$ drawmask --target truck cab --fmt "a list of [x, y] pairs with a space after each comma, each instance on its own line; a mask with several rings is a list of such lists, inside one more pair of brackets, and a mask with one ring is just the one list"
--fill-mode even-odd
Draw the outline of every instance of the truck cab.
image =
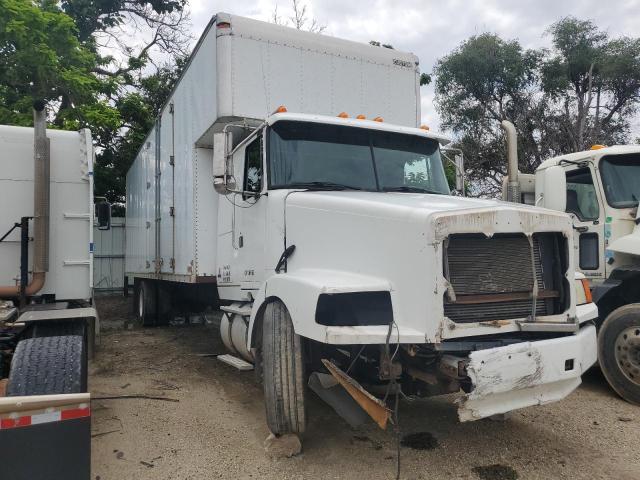
[[[566, 215], [531, 207], [451, 196], [439, 148], [449, 140], [424, 128], [404, 127], [368, 119], [291, 113], [282, 106], [257, 127], [230, 128], [214, 137], [214, 189], [227, 198], [218, 205], [218, 289], [221, 298], [233, 301], [221, 326], [222, 339], [229, 349], [257, 366], [273, 365], [269, 358], [273, 338], [265, 331], [275, 309], [285, 312], [297, 337], [302, 339], [309, 371], [322, 370], [321, 360], [337, 355], [352, 361], [362, 357], [377, 365], [378, 374], [357, 369], [351, 374], [365, 385], [391, 379], [402, 381], [407, 392], [423, 395], [464, 390], [469, 394], [459, 411], [461, 420], [473, 420], [544, 401], [562, 399], [580, 383], [580, 374], [595, 361], [594, 330], [588, 323], [597, 314], [594, 305], [578, 299], [573, 272], [572, 224]], [[513, 372], [494, 385], [489, 378], [506, 368]], [[396, 358], [384, 357], [390, 341], [398, 345]], [[532, 378], [530, 368], [546, 372], [541, 378]], [[271, 429], [284, 432], [276, 423]]]
[[599, 308], [599, 353], [601, 369], [615, 391], [628, 401], [640, 404], [640, 218], [638, 214], [638, 200], [640, 196], [640, 147], [629, 145], [609, 146], [595, 145], [589, 150], [558, 156], [544, 161], [537, 169], [535, 175], [519, 175], [521, 200], [548, 208], [564, 211], [570, 215], [575, 232], [574, 241], [578, 269], [592, 283], [592, 295]]

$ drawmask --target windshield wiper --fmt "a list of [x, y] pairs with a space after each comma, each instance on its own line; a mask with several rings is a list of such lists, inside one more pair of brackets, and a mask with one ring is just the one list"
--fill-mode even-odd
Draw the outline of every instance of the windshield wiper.
[[399, 186], [395, 187], [385, 187], [380, 190], [387, 192], [400, 192], [417, 193], [438, 194], [442, 194], [442, 192], [435, 191], [422, 188], [418, 187], [408, 186]]
[[293, 188], [305, 188], [311, 190], [363, 190], [361, 187], [351, 186], [337, 183], [329, 182], [316, 181], [312, 182], [304, 182], [292, 183], [287, 186]]

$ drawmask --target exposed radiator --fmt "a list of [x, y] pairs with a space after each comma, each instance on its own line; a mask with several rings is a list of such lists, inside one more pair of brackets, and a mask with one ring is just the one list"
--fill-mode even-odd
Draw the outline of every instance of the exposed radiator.
[[539, 294], [536, 304], [536, 315], [544, 316], [554, 313], [554, 300], [561, 296], [555, 288], [558, 283], [552, 265], [558, 262], [560, 252], [558, 242], [553, 233], [534, 234], [533, 241], [534, 260], [532, 263], [531, 246], [527, 237], [522, 234], [501, 234], [488, 238], [481, 234], [450, 235], [445, 253], [445, 275], [452, 287], [455, 294], [455, 301], [445, 295], [445, 315], [454, 321], [462, 323], [520, 318], [524, 318], [531, 315], [533, 306], [532, 294], [534, 283], [534, 271]]

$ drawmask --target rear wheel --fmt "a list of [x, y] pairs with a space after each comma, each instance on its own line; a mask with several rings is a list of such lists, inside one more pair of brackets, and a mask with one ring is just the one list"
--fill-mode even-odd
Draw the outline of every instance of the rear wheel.
[[295, 334], [290, 315], [283, 303], [276, 301], [267, 305], [264, 312], [262, 346], [262, 368], [266, 410], [267, 424], [272, 433], [276, 435], [291, 433], [300, 434], [304, 432], [306, 423], [305, 402], [305, 370], [302, 351], [302, 338]]
[[629, 304], [614, 310], [603, 323], [598, 336], [599, 360], [602, 371], [610, 385], [621, 397], [631, 403], [640, 405], [640, 304]]
[[38, 337], [22, 340], [18, 343], [12, 359], [7, 387], [7, 396], [40, 395], [53, 394], [82, 393], [87, 391], [87, 363], [84, 338], [77, 335], [57, 336]]
[[135, 311], [137, 320], [144, 326], [152, 326], [156, 324], [157, 313], [156, 310], [156, 299], [157, 289], [155, 283], [149, 281], [139, 280], [136, 295], [136, 307]]

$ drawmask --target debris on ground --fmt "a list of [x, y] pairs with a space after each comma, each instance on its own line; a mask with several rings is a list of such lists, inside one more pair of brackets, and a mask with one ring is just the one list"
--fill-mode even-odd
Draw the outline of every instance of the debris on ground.
[[264, 442], [265, 451], [269, 457], [274, 459], [289, 458], [299, 454], [302, 450], [302, 446], [299, 437], [294, 434], [287, 434], [276, 437], [272, 432]]

